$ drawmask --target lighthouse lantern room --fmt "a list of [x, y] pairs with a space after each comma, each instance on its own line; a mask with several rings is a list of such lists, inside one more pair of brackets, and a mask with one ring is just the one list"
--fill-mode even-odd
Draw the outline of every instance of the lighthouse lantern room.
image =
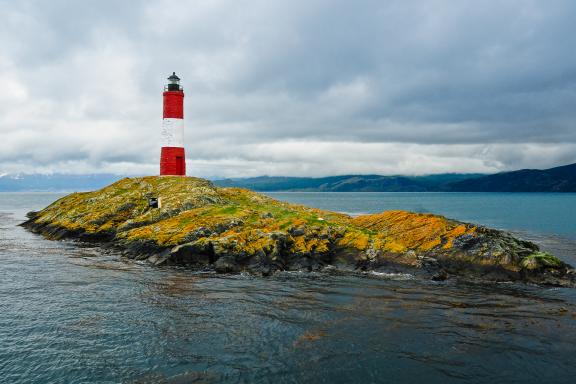
[[184, 130], [183, 109], [184, 93], [180, 83], [180, 79], [174, 72], [168, 79], [169, 83], [165, 86], [163, 94], [163, 118], [161, 134], [161, 144], [160, 175], [186, 175], [185, 155], [184, 144]]

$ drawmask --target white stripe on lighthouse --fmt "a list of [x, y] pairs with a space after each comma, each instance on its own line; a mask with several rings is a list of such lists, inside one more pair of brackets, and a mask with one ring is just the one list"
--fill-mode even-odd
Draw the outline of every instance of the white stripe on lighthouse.
[[184, 120], [176, 118], [164, 118], [162, 123], [161, 136], [161, 147], [184, 147]]

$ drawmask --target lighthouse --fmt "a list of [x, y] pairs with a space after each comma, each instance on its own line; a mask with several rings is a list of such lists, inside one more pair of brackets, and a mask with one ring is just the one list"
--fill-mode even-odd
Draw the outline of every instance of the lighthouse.
[[180, 79], [174, 72], [171, 76], [167, 78], [168, 84], [164, 87], [163, 98], [163, 117], [161, 133], [161, 140], [160, 175], [173, 175], [186, 176], [186, 171], [184, 141], [184, 130], [183, 109], [184, 93], [180, 83]]

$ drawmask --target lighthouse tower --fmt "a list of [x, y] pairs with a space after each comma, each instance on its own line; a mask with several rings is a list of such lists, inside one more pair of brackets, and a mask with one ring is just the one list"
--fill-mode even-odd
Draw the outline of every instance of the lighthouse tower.
[[163, 94], [163, 118], [161, 134], [161, 142], [160, 175], [178, 175], [185, 176], [186, 172], [184, 142], [184, 130], [183, 109], [184, 93], [180, 83], [180, 79], [174, 72], [168, 79], [169, 83], [165, 86]]

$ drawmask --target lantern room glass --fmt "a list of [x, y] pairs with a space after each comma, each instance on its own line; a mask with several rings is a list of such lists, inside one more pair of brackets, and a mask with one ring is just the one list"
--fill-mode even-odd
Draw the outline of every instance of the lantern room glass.
[[180, 78], [173, 71], [173, 74], [169, 77], [167, 79], [169, 82], [167, 86], [166, 85], [165, 90], [172, 91], [177, 91], [182, 90], [182, 89], [179, 84], [180, 84]]

